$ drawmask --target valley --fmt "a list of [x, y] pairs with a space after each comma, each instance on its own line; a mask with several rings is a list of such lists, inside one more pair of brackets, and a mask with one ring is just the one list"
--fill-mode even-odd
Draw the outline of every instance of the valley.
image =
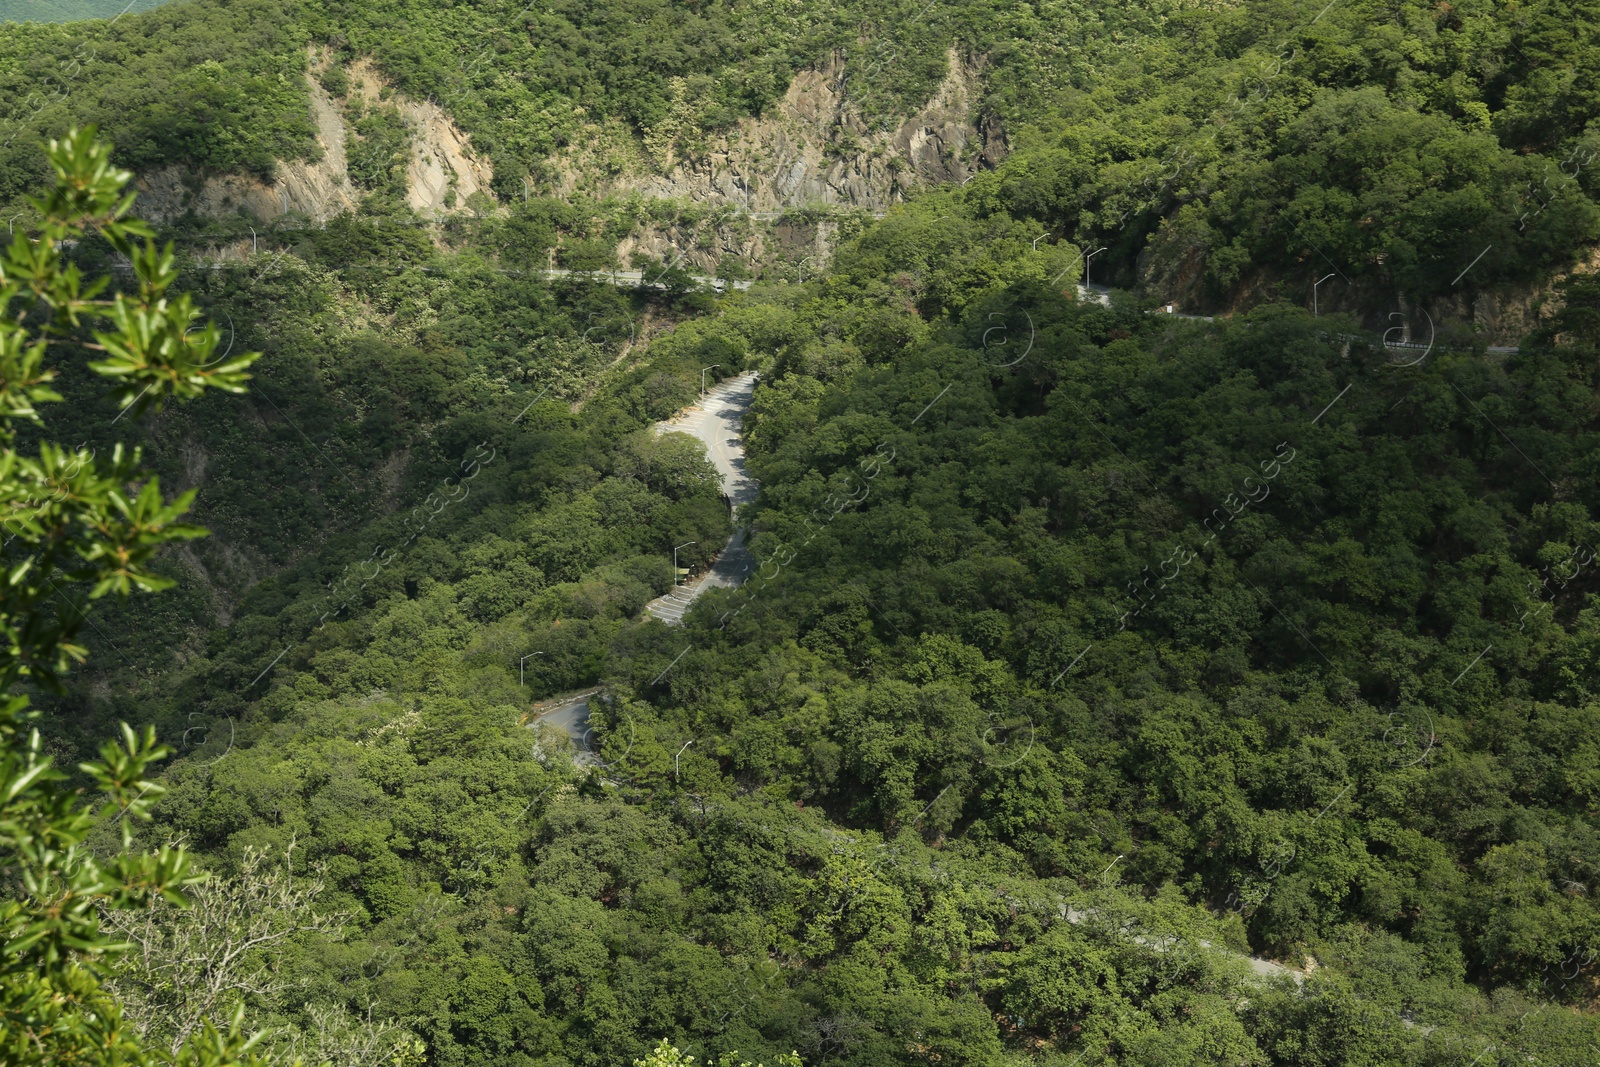
[[1487, 4], [1051, 3], [752, 0], [427, 4], [412, 0], [181, 0], [84, 21], [66, 1], [0, 24], [0, 421], [6, 572], [0, 732], [0, 1063], [244, 1067], [1185, 1067], [1600, 1065], [1600, 584], [1600, 254], [1600, 59], [1587, 0]]

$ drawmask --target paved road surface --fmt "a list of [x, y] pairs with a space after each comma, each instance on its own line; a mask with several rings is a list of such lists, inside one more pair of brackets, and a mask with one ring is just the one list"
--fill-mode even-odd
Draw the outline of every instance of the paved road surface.
[[564, 731], [572, 741], [577, 750], [575, 762], [580, 767], [594, 766], [599, 762], [595, 754], [596, 745], [589, 722], [589, 699], [600, 691], [596, 689], [560, 697], [534, 705], [528, 727], [534, 729], [541, 725], [548, 725]]
[[[746, 472], [740, 425], [753, 397], [758, 372], [749, 372], [726, 381], [709, 391], [703, 401], [655, 427], [657, 434], [674, 431], [689, 433], [702, 441], [713, 464], [722, 478], [723, 490], [735, 509], [754, 500], [760, 487]], [[670, 624], [679, 624], [691, 604], [706, 588], [738, 586], [754, 562], [745, 545], [745, 530], [737, 528], [708, 572], [647, 605], [644, 610]]]

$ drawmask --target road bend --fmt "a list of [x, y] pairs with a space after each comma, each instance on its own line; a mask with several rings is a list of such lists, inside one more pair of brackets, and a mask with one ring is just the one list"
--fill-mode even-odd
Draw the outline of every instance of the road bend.
[[[699, 403], [655, 427], [656, 433], [683, 432], [700, 439], [721, 479], [723, 492], [734, 511], [755, 499], [759, 486], [746, 472], [741, 432], [742, 422], [752, 400], [758, 373], [751, 371], [725, 381], [709, 391]], [[649, 603], [644, 610], [671, 625], [678, 625], [693, 602], [708, 588], [737, 586], [743, 582], [754, 562], [745, 544], [746, 531], [739, 526], [707, 573], [674, 588], [670, 593]]]

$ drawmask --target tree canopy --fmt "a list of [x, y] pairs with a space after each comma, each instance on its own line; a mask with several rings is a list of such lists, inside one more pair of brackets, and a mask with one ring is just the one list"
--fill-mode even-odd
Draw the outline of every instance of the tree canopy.
[[[244, 259], [215, 254], [224, 223], [178, 219], [166, 247], [128, 214], [127, 175], [88, 132], [0, 152], [0, 199], [56, 174], [8, 247], [0, 281], [0, 403], [8, 495], [1, 836], [9, 888], [0, 912], [8, 1058], [63, 1062], [363, 1061], [401, 1066], [613, 1067], [617, 1064], [1430, 1064], [1592, 1062], [1600, 936], [1600, 686], [1595, 665], [1600, 284], [1575, 268], [1596, 237], [1588, 12], [1581, 4], [1117, 7], [970, 3], [878, 13], [837, 5], [560, 5], [529, 10], [184, 1], [111, 25], [26, 26], [4, 45], [0, 75], [16, 85], [81, 38], [117, 47], [15, 123], [23, 131], [103, 116], [128, 161], [257, 172], [307, 151], [305, 45], [370, 60], [415, 99], [434, 93], [493, 158], [503, 206], [425, 226], [402, 206], [400, 111], [362, 105], [349, 148], [363, 207], [315, 228], [269, 228]], [[953, 43], [986, 57], [984, 101], [1013, 148], [999, 165], [851, 224], [806, 278], [707, 292], [681, 264], [639, 253], [645, 285], [610, 284], [628, 225], [713, 210], [540, 195], [520, 183], [597, 116], [672, 152], [771, 104], [795, 71], [842, 47], [863, 115], [882, 122], [925, 100]], [[760, 498], [732, 516], [702, 446], [653, 428], [719, 379], [762, 371], [740, 433]], [[739, 587], [708, 590], [675, 627], [642, 610], [739, 527], [756, 564]], [[1509, 351], [1462, 326], [1477, 298], [1521, 292], [1532, 328]], [[1385, 345], [1391, 305], [1459, 320], [1422, 352]], [[563, 693], [587, 700], [589, 752], [535, 713]], [[1157, 311], [1171, 292], [1223, 314], [1204, 322]], [[1342, 294], [1306, 311], [1303, 290], [1332, 271]]]

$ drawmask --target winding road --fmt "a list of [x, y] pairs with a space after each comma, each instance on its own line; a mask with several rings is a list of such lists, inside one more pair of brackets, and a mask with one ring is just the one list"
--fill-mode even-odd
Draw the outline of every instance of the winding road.
[[[742, 420], [751, 403], [758, 373], [753, 371], [731, 378], [707, 392], [701, 402], [655, 427], [655, 433], [683, 432], [701, 440], [722, 481], [723, 492], [737, 515], [739, 508], [755, 500], [759, 486], [746, 472], [741, 434]], [[680, 624], [686, 611], [706, 588], [733, 587], [741, 584], [753, 561], [745, 545], [745, 530], [738, 526], [707, 573], [674, 589], [671, 593], [649, 603], [644, 610], [672, 626]]]
[[[759, 486], [746, 472], [741, 437], [742, 420], [752, 400], [758, 372], [751, 371], [725, 381], [708, 391], [700, 402], [654, 427], [656, 433], [684, 432], [701, 440], [722, 481], [722, 490], [734, 510], [755, 500]], [[645, 611], [671, 625], [680, 625], [689, 606], [706, 588], [738, 586], [753, 562], [745, 544], [745, 530], [737, 527], [708, 572], [646, 605]], [[598, 762], [589, 717], [589, 699], [601, 690], [595, 689], [559, 696], [533, 706], [527, 724], [531, 730], [547, 724], [565, 732], [577, 749], [576, 763], [581, 766], [595, 766]]]
[[[742, 421], [752, 400], [758, 372], [748, 372], [723, 382], [705, 394], [702, 401], [654, 427], [656, 433], [685, 432], [701, 440], [722, 481], [723, 491], [735, 510], [754, 500], [760, 486], [746, 473], [741, 433]], [[649, 603], [644, 610], [671, 625], [681, 625], [684, 613], [707, 587], [734, 587], [742, 582], [753, 560], [745, 546], [745, 529], [737, 528], [708, 573]], [[601, 690], [597, 688], [560, 696], [533, 706], [528, 724], [530, 730], [546, 724], [567, 733], [577, 749], [576, 763], [584, 768], [600, 766], [589, 718], [589, 700]], [[1307, 973], [1275, 961], [1238, 953], [1204, 940], [1197, 941], [1199, 949], [1244, 959], [1257, 979], [1287, 977], [1303, 988]], [[1061, 904], [1058, 918], [1077, 926], [1100, 918], [1094, 910], [1081, 910]], [[1178, 947], [1175, 941], [1130, 934], [1131, 939], [1163, 954]], [[1400, 1019], [1407, 1028], [1420, 1027], [1404, 1016]], [[1421, 1026], [1424, 1033], [1432, 1033], [1433, 1026]]]
[[527, 727], [536, 732], [541, 725], [551, 726], [564, 732], [572, 741], [577, 751], [574, 762], [579, 766], [594, 766], [597, 762], [594, 741], [589, 721], [589, 700], [600, 692], [599, 687], [581, 691], [534, 704], [526, 721]]

